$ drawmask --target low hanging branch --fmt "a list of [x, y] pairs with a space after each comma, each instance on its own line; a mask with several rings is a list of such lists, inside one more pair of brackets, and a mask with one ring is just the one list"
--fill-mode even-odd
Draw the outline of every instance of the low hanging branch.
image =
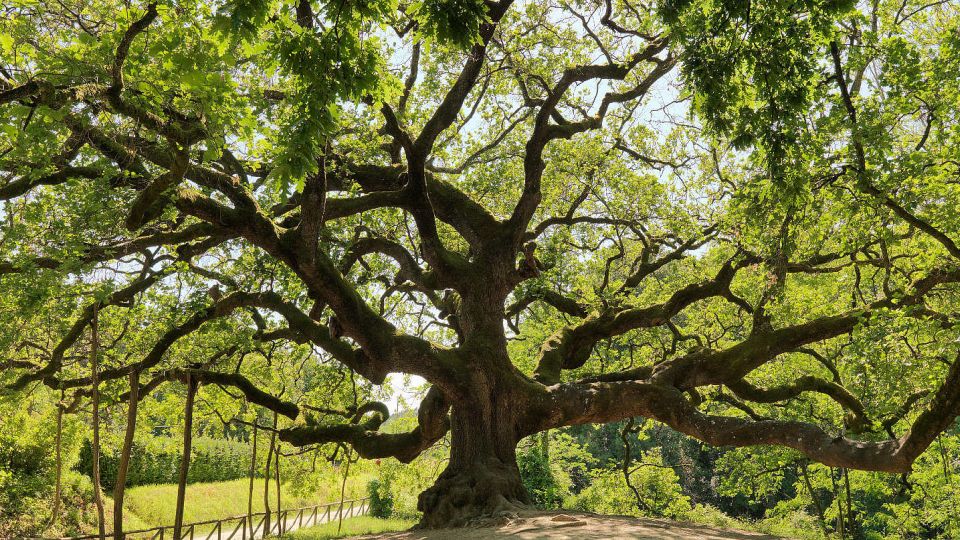
[[[429, 391], [420, 405], [418, 413], [419, 424], [412, 432], [389, 434], [376, 431], [389, 415], [385, 405], [378, 403], [372, 403], [358, 410], [353, 419], [353, 423], [322, 426], [303, 425], [286, 428], [279, 432], [280, 439], [296, 446], [334, 442], [345, 442], [351, 445], [361, 457], [369, 459], [388, 457], [394, 457], [405, 463], [411, 461], [445, 435], [449, 428], [449, 420], [446, 413], [450, 406], [440, 390], [434, 387]], [[369, 412], [368, 419], [362, 422], [361, 418]]]
[[[390, 415], [385, 404], [371, 401], [352, 412], [349, 423], [328, 425], [314, 425], [309, 422], [274, 431], [282, 441], [298, 446], [335, 442], [345, 442], [351, 444], [363, 458], [395, 457], [403, 462], [409, 462], [443, 436], [449, 428], [447, 413], [450, 405], [438, 389], [432, 387], [420, 405], [418, 415], [419, 424], [412, 432], [391, 434], [376, 431]], [[198, 369], [175, 369], [164, 372], [163, 376], [169, 380], [178, 380], [186, 383], [191, 380], [241, 389], [248, 401], [294, 420], [300, 420], [301, 409], [295, 404], [275, 397], [257, 388], [251, 381], [239, 374], [230, 374]]]
[[241, 391], [249, 402], [266, 408], [283, 415], [295, 421], [300, 413], [299, 407], [294, 403], [281, 400], [258, 388], [248, 379], [240, 374], [232, 373], [232, 374], [200, 369], [173, 369], [165, 371], [163, 375], [167, 380], [177, 380], [186, 384], [195, 381], [207, 384], [214, 384], [236, 388]]

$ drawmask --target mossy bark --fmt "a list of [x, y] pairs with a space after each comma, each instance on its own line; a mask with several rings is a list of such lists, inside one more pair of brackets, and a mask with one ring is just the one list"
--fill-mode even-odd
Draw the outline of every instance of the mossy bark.
[[421, 494], [418, 501], [418, 509], [424, 513], [420, 527], [432, 528], [465, 526], [475, 521], [490, 517], [499, 517], [518, 510], [529, 504], [530, 500], [522, 482], [516, 460], [515, 449], [516, 441], [503, 440], [496, 431], [483, 429], [464, 420], [471, 413], [454, 411], [450, 462], [433, 486]]
[[517, 427], [518, 411], [522, 410], [522, 395], [506, 390], [510, 385], [499, 384], [476, 371], [471, 378], [474, 390], [469, 397], [464, 396], [454, 402], [450, 417], [451, 439], [450, 459], [447, 467], [441, 474], [433, 486], [420, 495], [417, 508], [424, 513], [420, 526], [430, 528], [463, 526], [486, 518], [503, 516], [521, 509], [531, 502], [522, 482], [516, 460], [516, 446], [519, 439]]

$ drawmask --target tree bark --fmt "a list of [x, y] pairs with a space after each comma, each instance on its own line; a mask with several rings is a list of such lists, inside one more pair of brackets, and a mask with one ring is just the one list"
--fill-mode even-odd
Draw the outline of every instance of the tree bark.
[[818, 516], [821, 526], [825, 534], [828, 534], [828, 529], [823, 508], [813, 489], [812, 485], [809, 478], [808, 469], [808, 464], [802, 463], [801, 470], [806, 487]]
[[342, 529], [345, 489], [346, 482], [349, 474], [349, 470], [352, 458], [352, 449], [346, 447], [345, 452], [346, 457], [345, 461], [344, 472], [342, 476], [340, 496], [340, 500], [337, 513], [338, 517], [338, 523], [337, 534], [339, 535]]
[[130, 387], [126, 428], [124, 439], [114, 490], [114, 540], [123, 540], [124, 536], [123, 529], [123, 504], [126, 480], [129, 467], [130, 457], [135, 432], [139, 397], [139, 370], [133, 370], [130, 375]]
[[[283, 528], [285, 524], [280, 516], [281, 508], [281, 494], [280, 471], [279, 467], [280, 463], [279, 442], [277, 446], [274, 450], [274, 471], [276, 495], [276, 510], [278, 518], [278, 534], [283, 534]], [[275, 413], [275, 423], [278, 421]]]
[[98, 535], [103, 540], [106, 536], [104, 507], [100, 483], [100, 433], [99, 426], [100, 422], [99, 413], [99, 377], [98, 354], [99, 341], [98, 332], [98, 314], [95, 304], [91, 324], [91, 345], [90, 354], [91, 376], [92, 427], [93, 429], [91, 446], [94, 499], [96, 507], [98, 520]]
[[847, 468], [843, 468], [842, 472], [844, 479], [846, 496], [847, 512], [846, 528], [850, 533], [852, 537], [856, 537], [857, 535], [856, 529], [858, 528], [852, 508], [852, 502], [851, 489], [848, 471]]
[[252, 498], [253, 496], [257, 457], [257, 438], [258, 430], [255, 416], [253, 424], [253, 432], [252, 451], [249, 482], [248, 497], [248, 523], [250, 530], [250, 537], [253, 538], [254, 534], [253, 513]]
[[185, 408], [185, 418], [183, 440], [183, 451], [179, 475], [176, 509], [174, 524], [174, 538], [178, 539], [182, 537], [183, 516], [185, 495], [185, 489], [191, 456], [192, 438], [192, 423], [194, 400], [197, 387], [197, 382], [194, 377], [188, 375], [187, 386], [187, 394]]
[[51, 525], [55, 524], [58, 518], [60, 510], [62, 494], [62, 426], [64, 403], [64, 394], [61, 388], [59, 401], [57, 403], [57, 423], [55, 443], [56, 472], [54, 501], [49, 524]]
[[274, 418], [273, 428], [267, 454], [263, 496], [264, 500], [264, 537], [268, 534], [271, 529], [270, 525], [271, 511], [269, 499], [269, 487], [271, 475], [271, 464], [276, 442], [276, 435], [277, 417], [275, 413]]
[[420, 527], [431, 528], [463, 526], [480, 518], [501, 516], [512, 513], [531, 503], [520, 477], [515, 451], [518, 440], [515, 427], [515, 405], [488, 386], [487, 395], [454, 405], [451, 416], [451, 446], [449, 463], [432, 487], [421, 494], [418, 500], [418, 509], [424, 513]]

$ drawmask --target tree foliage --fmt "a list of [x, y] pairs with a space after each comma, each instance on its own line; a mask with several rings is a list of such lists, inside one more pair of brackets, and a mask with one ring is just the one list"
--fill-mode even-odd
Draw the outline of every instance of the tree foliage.
[[[958, 267], [960, 13], [955, 2], [767, 2], [671, 0], [648, 6], [622, 0], [524, 3], [460, 0], [330, 2], [245, 0], [154, 2], [16, 0], [5, 4], [0, 43], [0, 197], [4, 224], [0, 244], [0, 379], [9, 393], [31, 393], [39, 383], [66, 396], [68, 411], [82, 410], [92, 392], [87, 356], [92, 321], [99, 321], [105, 406], [125, 401], [129, 374], [140, 374], [141, 395], [175, 410], [187, 379], [207, 386], [206, 405], [226, 422], [264, 422], [256, 408], [279, 416], [278, 438], [292, 446], [343, 445], [364, 458], [394, 457], [408, 462], [449, 435], [450, 465], [419, 501], [426, 525], [459, 524], [530, 501], [516, 462], [518, 441], [544, 430], [645, 416], [715, 446], [772, 445], [830, 467], [905, 474], [960, 413], [960, 355], [956, 314]], [[388, 431], [383, 386], [392, 372], [426, 379], [416, 423]]]

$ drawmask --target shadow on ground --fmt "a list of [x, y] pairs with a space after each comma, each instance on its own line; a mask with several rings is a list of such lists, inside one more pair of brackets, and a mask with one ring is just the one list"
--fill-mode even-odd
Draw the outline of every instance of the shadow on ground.
[[752, 532], [724, 530], [688, 523], [617, 516], [610, 516], [581, 513], [523, 513], [516, 517], [504, 518], [486, 523], [481, 527], [458, 529], [419, 531], [364, 536], [354, 539], [425, 540], [480, 540], [506, 538], [559, 540], [564, 539], [609, 539], [708, 540], [778, 540], [778, 537]]

